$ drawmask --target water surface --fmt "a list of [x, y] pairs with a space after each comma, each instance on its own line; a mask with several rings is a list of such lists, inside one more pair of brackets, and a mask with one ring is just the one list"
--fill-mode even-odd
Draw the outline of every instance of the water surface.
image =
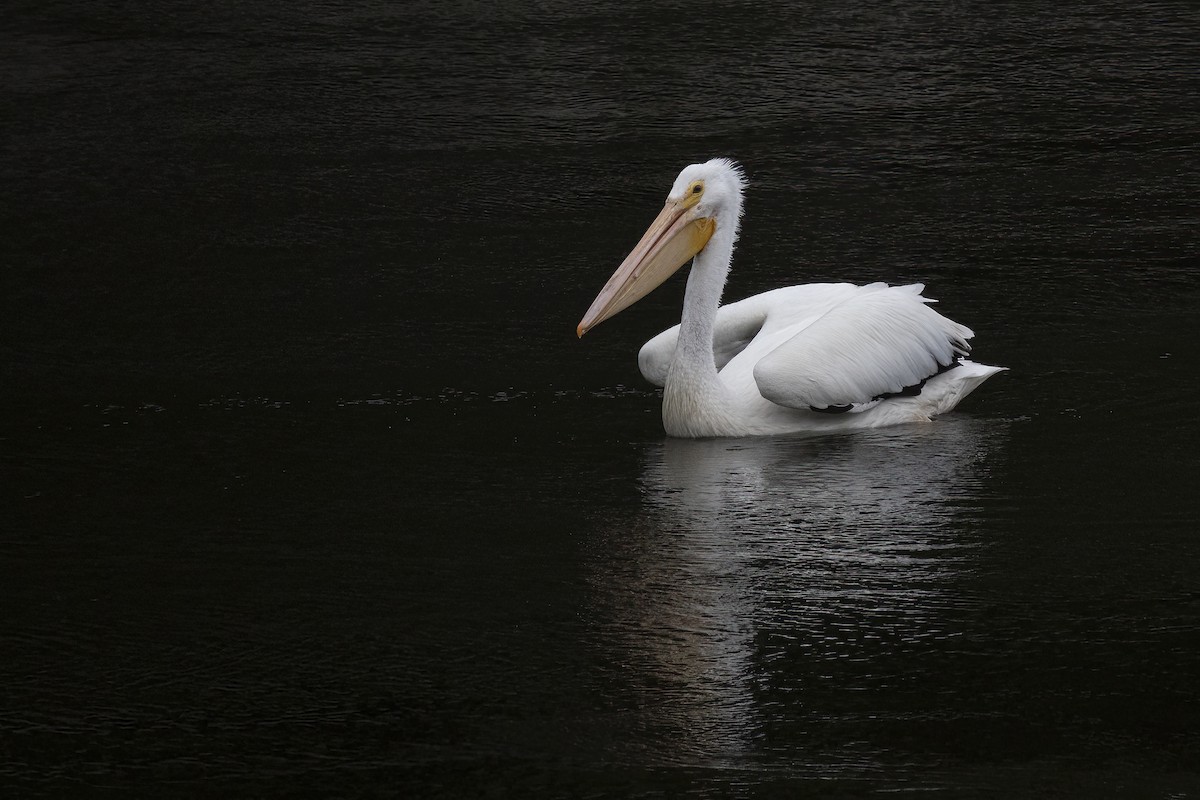
[[[1197, 45], [1200, 22], [1187, 4], [993, 5], [690, 6], [407, 3], [210, 5], [142, 10], [68, 2], [18, 5], [2, 38], [5, 217], [0, 305], [0, 603], [0, 784], [17, 794], [526, 796], [853, 796], [910, 790], [951, 796], [1186, 797], [1198, 795], [1200, 631], [1196, 304]], [[976, 360], [1010, 367], [936, 424], [836, 437], [675, 442], [662, 436], [658, 395], [636, 374], [636, 347], [678, 318], [681, 279], [576, 342], [573, 329], [592, 297], [653, 216], [680, 167], [716, 154], [741, 159], [752, 183], [727, 298], [809, 280], [923, 282], [946, 314], [976, 329]]]

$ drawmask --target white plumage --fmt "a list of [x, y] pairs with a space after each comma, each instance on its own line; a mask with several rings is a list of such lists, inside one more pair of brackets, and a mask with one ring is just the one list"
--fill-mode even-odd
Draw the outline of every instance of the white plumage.
[[662, 213], [598, 296], [579, 326], [579, 335], [647, 294], [693, 255], [681, 323], [652, 338], [639, 352], [639, 367], [647, 380], [664, 388], [663, 419], [667, 434], [686, 437], [727, 436], [864, 428], [928, 419], [948, 411], [989, 376], [1004, 369], [965, 361], [973, 331], [932, 310], [920, 284], [906, 286], [834, 284], [813, 284], [776, 289], [721, 307], [719, 303], [737, 236], [745, 181], [738, 166], [725, 158], [686, 167], [676, 180]]

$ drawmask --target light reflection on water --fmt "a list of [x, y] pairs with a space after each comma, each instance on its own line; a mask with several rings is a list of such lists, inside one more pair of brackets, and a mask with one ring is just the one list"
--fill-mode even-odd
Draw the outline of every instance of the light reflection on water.
[[[794, 674], [820, 675], [822, 663], [862, 661], [881, 665], [897, 651], [960, 635], [943, 615], [983, 544], [973, 529], [990, 470], [1002, 459], [1009, 423], [951, 418], [932, 425], [903, 427], [854, 437], [670, 440], [646, 445], [643, 455], [643, 508], [632, 523], [618, 522], [603, 530], [591, 553], [592, 606], [609, 658], [627, 666], [625, 679], [640, 688], [651, 726], [662, 730], [662, 758], [730, 764], [774, 728], [778, 692], [800, 692], [788, 705], [803, 708], [807, 702]], [[811, 764], [814, 769], [863, 769], [871, 760], [869, 749], [846, 747]], [[875, 688], [893, 677], [865, 674], [865, 688]], [[812, 697], [813, 723], [828, 713]], [[796, 658], [811, 662], [797, 671]]]

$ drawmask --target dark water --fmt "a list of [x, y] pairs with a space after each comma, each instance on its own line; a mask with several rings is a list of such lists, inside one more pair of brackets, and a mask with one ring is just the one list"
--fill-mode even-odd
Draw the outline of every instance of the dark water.
[[[849, 797], [892, 792], [953, 797], [1200, 797], [1200, 513], [1197, 175], [1200, 170], [1200, 16], [1192, 3], [806, 4], [478, 4], [474, 3], [207, 3], [191, 9], [104, 3], [17, 3], [0, 34], [4, 233], [0, 247], [0, 783], [5, 795]], [[658, 396], [639, 380], [633, 356], [641, 341], [677, 319], [681, 280], [577, 342], [574, 324], [653, 215], [679, 167], [716, 154], [742, 159], [752, 180], [729, 298], [806, 280], [924, 281], [947, 314], [975, 328], [977, 360], [1011, 367], [937, 424], [841, 437], [682, 442], [662, 437]]]

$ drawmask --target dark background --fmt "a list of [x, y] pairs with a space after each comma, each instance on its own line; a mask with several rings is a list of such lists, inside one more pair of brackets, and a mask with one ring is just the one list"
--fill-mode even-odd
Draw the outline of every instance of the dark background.
[[[843, 796], [915, 790], [947, 796], [1200, 797], [1200, 655], [1196, 302], [1200, 20], [1193, 3], [657, 4], [440, 3], [11, 3], [0, 36], [0, 198], [0, 784], [14, 796], [60, 795]], [[924, 282], [944, 313], [976, 329], [976, 360], [1011, 367], [937, 423], [845, 437], [676, 442], [662, 437], [658, 396], [636, 373], [637, 346], [679, 318], [680, 279], [578, 342], [573, 329], [594, 295], [649, 222], [681, 166], [717, 155], [740, 159], [752, 183], [727, 298], [810, 280]]]

